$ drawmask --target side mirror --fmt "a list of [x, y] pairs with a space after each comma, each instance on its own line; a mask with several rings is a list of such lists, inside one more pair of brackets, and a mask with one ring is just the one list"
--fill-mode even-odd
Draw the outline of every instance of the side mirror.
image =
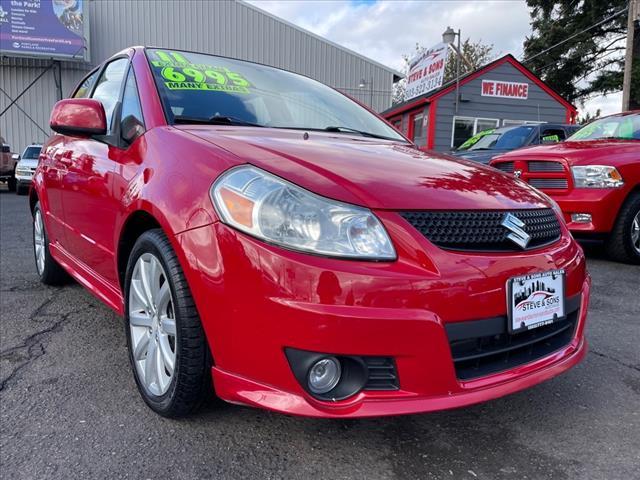
[[121, 120], [121, 138], [129, 144], [133, 142], [136, 138], [142, 135], [145, 131], [143, 126], [137, 118], [133, 115], [129, 115]]
[[20, 160], [20, 155], [18, 154], [12, 154], [12, 160], [16, 161], [16, 162]]
[[94, 99], [79, 98], [77, 99], [66, 99], [59, 101], [55, 104], [50, 117], [50, 125], [51, 129], [58, 133], [65, 135], [84, 137], [88, 137], [94, 135], [105, 135], [107, 130], [105, 112], [102, 103]]

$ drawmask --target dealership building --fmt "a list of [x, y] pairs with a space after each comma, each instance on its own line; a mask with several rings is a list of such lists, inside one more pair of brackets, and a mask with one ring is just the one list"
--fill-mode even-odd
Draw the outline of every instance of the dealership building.
[[447, 83], [436, 89], [389, 108], [382, 113], [385, 118], [422, 148], [440, 151], [448, 151], [460, 145], [470, 137], [484, 130], [527, 123], [575, 123], [577, 109], [511, 55], [506, 55], [476, 70]]
[[96, 65], [127, 46], [148, 45], [205, 52], [253, 61], [304, 74], [336, 88], [379, 111], [391, 106], [393, 84], [403, 76], [394, 70], [274, 16], [252, 5], [239, 0], [228, 0], [188, 2], [180, 0], [145, 0], [129, 1], [107, 0], [0, 0], [0, 48], [1, 52], [0, 85], [0, 133], [17, 153], [30, 143], [44, 141], [50, 133], [48, 125], [50, 111], [55, 102], [69, 94], [81, 78]]

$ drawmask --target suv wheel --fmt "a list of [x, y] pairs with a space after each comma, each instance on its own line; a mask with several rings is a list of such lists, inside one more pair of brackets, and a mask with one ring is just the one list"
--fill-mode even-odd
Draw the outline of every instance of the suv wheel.
[[17, 182], [16, 178], [12, 175], [7, 181], [8, 188], [9, 192], [15, 192], [16, 190]]
[[18, 182], [16, 186], [16, 194], [19, 195], [25, 195], [28, 193], [29, 189], [29, 187], [25, 185], [22, 185]]
[[606, 248], [608, 254], [612, 259], [627, 263], [636, 264], [640, 264], [640, 192], [636, 192], [629, 196], [621, 208], [613, 230], [607, 242]]
[[144, 400], [155, 412], [168, 417], [183, 416], [196, 410], [205, 398], [212, 395], [211, 389], [210, 358], [207, 343], [193, 299], [176, 256], [168, 240], [161, 230], [155, 229], [146, 232], [138, 239], [129, 258], [125, 281], [125, 326], [130, 360], [138, 388]]
[[34, 208], [33, 215], [33, 240], [36, 269], [42, 283], [48, 285], [58, 285], [64, 283], [68, 278], [68, 276], [61, 266], [56, 262], [50, 254], [49, 247], [49, 243], [45, 228], [43, 217], [39, 202], [37, 202]]

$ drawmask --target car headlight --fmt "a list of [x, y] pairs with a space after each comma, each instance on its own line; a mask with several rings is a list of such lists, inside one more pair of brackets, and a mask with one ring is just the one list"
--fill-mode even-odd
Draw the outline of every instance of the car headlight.
[[31, 173], [30, 169], [26, 168], [16, 168], [16, 174], [21, 175], [31, 175]]
[[573, 166], [572, 171], [575, 188], [617, 188], [624, 184], [622, 177], [615, 167], [600, 165], [592, 165], [588, 166]]
[[212, 185], [210, 193], [215, 207], [223, 222], [257, 238], [291, 249], [330, 256], [374, 260], [395, 260], [396, 254], [390, 239], [382, 224], [370, 210], [319, 196], [269, 173], [252, 166], [241, 166], [226, 172]]

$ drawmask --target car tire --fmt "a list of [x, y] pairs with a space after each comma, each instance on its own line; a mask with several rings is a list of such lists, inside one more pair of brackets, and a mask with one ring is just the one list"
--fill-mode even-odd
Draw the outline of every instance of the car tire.
[[14, 192], [16, 191], [17, 181], [15, 177], [13, 176], [7, 180], [7, 183], [9, 192]]
[[628, 197], [621, 208], [612, 231], [606, 243], [606, 250], [609, 257], [618, 261], [631, 264], [640, 264], [640, 246], [638, 243], [640, 234], [638, 230], [640, 227], [640, 192], [635, 192]]
[[125, 279], [125, 328], [130, 361], [136, 383], [142, 397], [149, 407], [157, 413], [166, 417], [180, 417], [196, 411], [205, 399], [213, 397], [211, 382], [211, 356], [198, 313], [188, 285], [176, 255], [166, 235], [159, 229], [153, 229], [142, 234], [136, 242], [129, 257]]
[[22, 185], [19, 183], [17, 183], [16, 188], [16, 194], [22, 196], [27, 194], [29, 190], [29, 187], [24, 185]]
[[33, 240], [34, 254], [36, 265], [36, 270], [41, 282], [46, 285], [60, 285], [64, 283], [69, 279], [68, 275], [64, 270], [53, 258], [50, 253], [48, 235], [47, 237], [43, 214], [40, 207], [40, 202], [37, 202], [34, 208], [33, 215]]

